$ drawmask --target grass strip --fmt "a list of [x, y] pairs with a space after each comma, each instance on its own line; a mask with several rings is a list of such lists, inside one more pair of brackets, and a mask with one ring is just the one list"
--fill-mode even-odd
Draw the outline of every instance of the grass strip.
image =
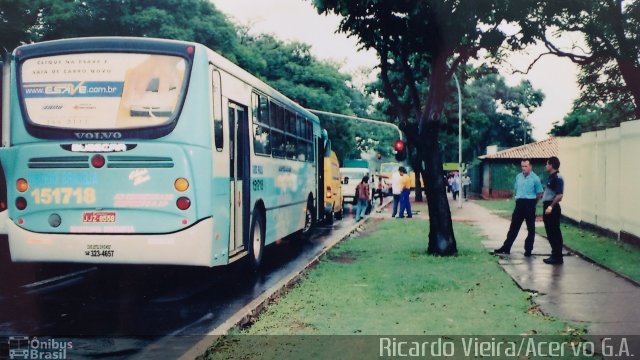
[[266, 311], [253, 326], [240, 332], [244, 334], [409, 334], [413, 335], [430, 334], [442, 335], [447, 334], [561, 334], [566, 328], [566, 324], [543, 315], [533, 307], [528, 294], [522, 292], [499, 266], [495, 258], [487, 254], [475, 229], [466, 224], [456, 224], [455, 229], [459, 252], [458, 257], [434, 257], [426, 254], [426, 238], [428, 223], [424, 221], [407, 220], [389, 220], [367, 225], [376, 227], [375, 231], [351, 238], [330, 251], [305, 279]]

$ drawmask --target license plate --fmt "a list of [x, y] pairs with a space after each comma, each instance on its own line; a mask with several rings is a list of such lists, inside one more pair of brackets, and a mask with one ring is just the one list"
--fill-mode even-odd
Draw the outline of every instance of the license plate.
[[111, 223], [116, 221], [116, 212], [83, 212], [82, 218], [82, 222], [89, 223]]

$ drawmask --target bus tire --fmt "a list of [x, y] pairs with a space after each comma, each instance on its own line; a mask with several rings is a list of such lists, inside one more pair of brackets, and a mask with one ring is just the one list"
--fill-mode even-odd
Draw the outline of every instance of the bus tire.
[[310, 198], [308, 201], [305, 212], [305, 220], [303, 229], [301, 230], [301, 234], [303, 238], [308, 238], [315, 223], [314, 218], [314, 212], [315, 212], [312, 199]]
[[265, 245], [265, 225], [264, 216], [260, 209], [256, 208], [253, 215], [250, 230], [250, 235], [248, 261], [250, 268], [255, 271], [259, 269], [262, 263]]
[[326, 224], [329, 225], [333, 225], [335, 216], [334, 215], [333, 206], [330, 211], [326, 216]]

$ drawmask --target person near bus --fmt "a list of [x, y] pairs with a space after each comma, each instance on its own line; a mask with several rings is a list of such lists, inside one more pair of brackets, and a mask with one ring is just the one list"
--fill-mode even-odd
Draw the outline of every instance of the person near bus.
[[463, 194], [465, 201], [467, 201], [467, 199], [469, 188], [471, 184], [471, 180], [469, 176], [465, 173], [462, 178], [462, 182]]
[[410, 193], [411, 185], [411, 179], [407, 174], [407, 170], [402, 165], [399, 170], [401, 177], [400, 185], [401, 189], [400, 200], [400, 210], [398, 218], [405, 218], [404, 213], [406, 209], [407, 214], [406, 218], [412, 218], [412, 213], [410, 201], [409, 197]]
[[358, 198], [356, 210], [356, 214], [355, 220], [360, 221], [364, 216], [366, 212], [367, 208], [369, 204], [370, 191], [369, 184], [369, 178], [366, 174], [362, 179], [357, 188], [357, 194]]
[[391, 178], [391, 186], [392, 190], [393, 202], [392, 217], [396, 217], [398, 210], [398, 206], [400, 203], [400, 196], [402, 191], [401, 182], [402, 177], [398, 169], [392, 173]]

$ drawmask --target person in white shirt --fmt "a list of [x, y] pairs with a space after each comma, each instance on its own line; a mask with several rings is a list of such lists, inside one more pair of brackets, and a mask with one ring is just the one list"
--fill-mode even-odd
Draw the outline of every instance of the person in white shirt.
[[471, 181], [470, 177], [465, 173], [462, 178], [463, 195], [466, 202], [469, 186], [470, 188]]
[[397, 168], [392, 174], [391, 178], [391, 182], [393, 199], [393, 204], [392, 217], [395, 217], [397, 213], [398, 207], [400, 200], [400, 195], [402, 191], [401, 180], [401, 175]]

